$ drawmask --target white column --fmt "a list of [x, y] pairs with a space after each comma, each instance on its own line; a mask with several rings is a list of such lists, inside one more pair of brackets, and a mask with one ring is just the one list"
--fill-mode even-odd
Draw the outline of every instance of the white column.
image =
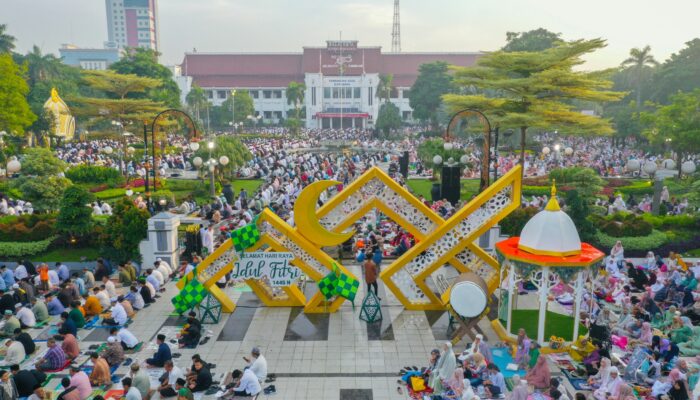
[[507, 321], [506, 332], [511, 334], [512, 322], [512, 316], [513, 302], [515, 286], [516, 279], [515, 274], [515, 269], [513, 264], [509, 263], [510, 265], [508, 277], [508, 292], [507, 297], [508, 301], [507, 308]]
[[539, 298], [540, 304], [538, 320], [538, 325], [537, 340], [541, 346], [544, 341], [545, 320], [547, 307], [547, 299], [549, 288], [549, 278], [550, 272], [549, 267], [543, 267], [542, 269], [541, 280], [539, 290]]
[[576, 282], [575, 287], [575, 302], [573, 311], [574, 313], [574, 321], [573, 334], [572, 341], [576, 341], [578, 337], [579, 332], [580, 316], [580, 305], [582, 300], [583, 284], [583, 278], [585, 270], [581, 269], [577, 274]]

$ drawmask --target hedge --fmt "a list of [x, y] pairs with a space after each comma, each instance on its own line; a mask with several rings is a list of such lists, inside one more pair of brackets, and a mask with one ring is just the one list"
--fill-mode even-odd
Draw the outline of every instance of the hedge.
[[614, 237], [599, 231], [596, 235], [596, 243], [607, 250], [613, 247], [618, 240], [621, 242], [625, 250], [636, 251], [634, 250], [645, 251], [654, 251], [667, 242], [667, 237], [665, 233], [654, 229], [650, 235], [637, 237]]
[[0, 258], [16, 258], [34, 255], [46, 251], [51, 244], [58, 236], [52, 236], [44, 240], [32, 242], [0, 242]]
[[630, 185], [618, 187], [614, 189], [615, 193], [621, 193], [627, 195], [631, 194], [637, 196], [642, 196], [646, 194], [652, 195], [654, 191], [652, 183], [649, 181], [641, 181]]
[[663, 228], [666, 229], [700, 229], [700, 219], [694, 216], [688, 215], [672, 215], [658, 216], [646, 213], [641, 216], [644, 220], [653, 225], [654, 228], [659, 229]]
[[541, 196], [545, 195], [549, 196], [551, 193], [551, 187], [549, 186], [523, 186], [522, 189], [522, 195], [529, 196]]
[[82, 183], [105, 184], [112, 186], [120, 185], [124, 181], [124, 177], [121, 175], [120, 171], [109, 167], [84, 165], [80, 165], [68, 169], [65, 173], [66, 177], [75, 183]]

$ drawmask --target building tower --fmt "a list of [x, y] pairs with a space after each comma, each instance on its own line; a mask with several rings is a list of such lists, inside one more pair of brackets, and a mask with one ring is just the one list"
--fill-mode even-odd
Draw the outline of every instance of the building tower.
[[392, 53], [401, 53], [400, 23], [400, 17], [399, 4], [399, 0], [394, 0], [393, 28], [392, 29]]
[[157, 51], [159, 46], [158, 39], [158, 32], [159, 28], [158, 23], [157, 0], [105, 0], [107, 17], [108, 35], [108, 40], [107, 47], [116, 47], [120, 48], [129, 47], [138, 47], [149, 48]]

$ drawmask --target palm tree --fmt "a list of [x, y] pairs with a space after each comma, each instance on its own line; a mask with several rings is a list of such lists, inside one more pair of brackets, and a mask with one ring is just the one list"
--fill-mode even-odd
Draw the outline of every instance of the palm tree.
[[10, 53], [15, 47], [14, 43], [16, 39], [15, 37], [5, 33], [7, 26], [6, 24], [0, 24], [0, 53]]
[[300, 117], [301, 106], [304, 102], [305, 90], [306, 88], [304, 83], [291, 81], [288, 86], [286, 92], [287, 103], [293, 105], [295, 110], [295, 118], [298, 120]]
[[658, 66], [659, 64], [651, 54], [651, 49], [649, 44], [642, 49], [636, 48], [630, 49], [630, 57], [622, 62], [622, 66], [632, 68], [634, 71], [636, 90], [637, 109], [641, 108], [641, 88], [643, 75], [645, 68]]
[[391, 94], [393, 87], [393, 74], [379, 74], [379, 82], [377, 88], [376, 96], [384, 100], [385, 104], [389, 102]]
[[194, 113], [198, 121], [201, 122], [200, 115], [200, 111], [202, 107], [206, 104], [207, 100], [204, 90], [196, 84], [193, 84], [190, 91], [186, 97], [186, 102], [191, 109]]
[[41, 50], [38, 46], [34, 45], [31, 52], [26, 55], [25, 60], [27, 62], [30, 84], [30, 86], [34, 86], [37, 82], [44, 81], [57, 76], [60, 68], [61, 68], [61, 60], [52, 54], [42, 54]]

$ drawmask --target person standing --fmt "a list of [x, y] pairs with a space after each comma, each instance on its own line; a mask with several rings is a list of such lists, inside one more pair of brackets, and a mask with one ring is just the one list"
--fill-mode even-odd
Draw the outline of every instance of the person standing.
[[49, 289], [49, 282], [48, 265], [44, 263], [41, 263], [37, 269], [40, 279], [40, 286], [41, 290], [46, 291], [50, 290]]
[[377, 266], [372, 257], [372, 251], [366, 257], [364, 264], [364, 273], [365, 281], [367, 285], [367, 291], [368, 293], [372, 291], [372, 288], [374, 288], [374, 293], [378, 298], [378, 288], [377, 279], [378, 271]]

